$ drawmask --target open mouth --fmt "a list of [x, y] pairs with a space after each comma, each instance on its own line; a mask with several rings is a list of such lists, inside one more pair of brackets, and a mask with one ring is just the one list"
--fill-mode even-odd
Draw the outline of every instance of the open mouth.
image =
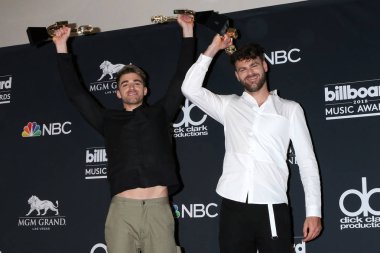
[[129, 91], [128, 93], [127, 91], [127, 96], [136, 96], [137, 94], [137, 92], [135, 91]]
[[249, 76], [244, 80], [251, 82], [257, 81], [259, 79], [259, 75], [251, 75], [253, 76]]

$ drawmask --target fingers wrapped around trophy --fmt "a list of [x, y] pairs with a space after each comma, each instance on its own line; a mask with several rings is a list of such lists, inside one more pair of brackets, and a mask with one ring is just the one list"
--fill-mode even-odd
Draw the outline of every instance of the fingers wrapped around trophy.
[[[151, 22], [156, 24], [160, 24], [177, 21], [177, 16], [168, 16], [160, 15], [156, 15], [151, 17]], [[193, 10], [183, 9], [177, 9], [179, 10], [174, 10], [173, 13], [176, 14], [187, 15], [193, 18], [194, 20], [195, 13]]]
[[[222, 15], [214, 11], [208, 11], [196, 12], [192, 10], [186, 9], [181, 9], [179, 10], [174, 10], [173, 13], [176, 14], [188, 15], [192, 17], [196, 23], [203, 25], [215, 32], [216, 32], [222, 36], [226, 34], [232, 39], [238, 39], [238, 34], [235, 28], [230, 27], [230, 19], [224, 15]], [[162, 24], [170, 22], [174, 22], [177, 21], [177, 16], [172, 16], [156, 15], [151, 17], [151, 22], [155, 24]], [[229, 55], [233, 54], [236, 50], [236, 45], [232, 45], [225, 49], [225, 52]]]
[[93, 34], [101, 31], [98, 27], [94, 27], [90, 25], [82, 25], [78, 26], [74, 23], [70, 23], [67, 21], [57, 21], [57, 22], [47, 27], [28, 27], [27, 29], [27, 33], [29, 41], [31, 45], [40, 45], [44, 43], [52, 40], [56, 31], [65, 26], [69, 27], [71, 28], [70, 37], [86, 35]]
[[[233, 39], [237, 39], [238, 38], [238, 34], [236, 29], [234, 28], [228, 28], [226, 33], [233, 41]], [[228, 55], [231, 55], [237, 50], [235, 45], [232, 44], [232, 45], [226, 48], [225, 51]]]

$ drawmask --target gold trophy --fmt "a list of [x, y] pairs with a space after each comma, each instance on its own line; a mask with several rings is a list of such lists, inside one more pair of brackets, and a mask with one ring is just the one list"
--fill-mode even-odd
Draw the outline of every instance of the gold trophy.
[[[208, 11], [196, 12], [192, 10], [184, 9], [173, 10], [173, 13], [176, 14], [191, 15], [194, 21], [207, 27], [221, 35], [227, 34], [230, 38], [235, 39], [238, 37], [237, 30], [229, 27], [229, 19], [225, 16], [217, 13], [213, 11]], [[151, 17], [151, 22], [156, 24], [160, 24], [177, 21], [177, 16], [170, 16], [156, 15]], [[225, 49], [225, 51], [229, 56], [236, 51], [236, 46], [232, 45]]]
[[[238, 38], [238, 34], [236, 29], [234, 28], [228, 28], [226, 32], [226, 33], [229, 37], [233, 39], [237, 39]], [[229, 55], [231, 55], [237, 50], [235, 45], [231, 44], [233, 45], [231, 45], [225, 49], [225, 52]]]
[[[156, 24], [160, 24], [169, 22], [173, 22], [177, 21], [177, 16], [168, 16], [160, 15], [156, 15], [151, 17], [151, 22]], [[175, 14], [179, 14], [188, 15], [194, 18], [195, 14], [196, 13], [192, 10], [184, 9], [179, 9], [172, 12]]]
[[71, 28], [70, 37], [86, 35], [95, 33], [100, 31], [101, 30], [90, 25], [83, 25], [76, 27], [78, 26], [74, 23], [70, 23], [69, 25], [68, 21], [59, 21], [49, 26], [45, 28], [46, 27], [28, 27], [27, 30], [27, 34], [31, 45], [38, 45], [51, 40], [55, 33], [55, 31], [63, 27], [64, 26], [70, 27]]
[[51, 37], [55, 37], [54, 36], [55, 31], [63, 27], [63, 26], [67, 26], [71, 28], [70, 36], [78, 36], [90, 34], [94, 31], [94, 28], [90, 25], [82, 25], [78, 27], [77, 28], [75, 24], [69, 24], [68, 21], [59, 21], [54, 24], [49, 26], [46, 28], [48, 33]]

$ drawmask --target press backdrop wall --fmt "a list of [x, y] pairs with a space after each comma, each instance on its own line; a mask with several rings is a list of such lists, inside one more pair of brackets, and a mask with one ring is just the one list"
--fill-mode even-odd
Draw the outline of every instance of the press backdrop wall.
[[[380, 68], [378, 62], [380, 55], [380, 4], [377, 0], [347, 1], [312, 1], [225, 14], [233, 20], [233, 25], [239, 32], [238, 47], [248, 42], [258, 42], [264, 46], [270, 68], [269, 75], [270, 90], [277, 89], [281, 97], [298, 101], [304, 108], [320, 168], [323, 193], [323, 233], [316, 241], [306, 244], [302, 242], [302, 227], [305, 214], [304, 196], [294, 152], [289, 148], [289, 198], [292, 209], [295, 252], [310, 253], [322, 252], [367, 253], [379, 253], [380, 206], [379, 153], [378, 149], [380, 114]], [[59, 252], [105, 253], [104, 224], [110, 199], [108, 184], [106, 179], [107, 165], [103, 139], [81, 117], [65, 96], [57, 71], [55, 50], [52, 42], [40, 47], [25, 45], [0, 48], [0, 211], [0, 253], [38, 252], [43, 253]], [[202, 112], [190, 102], [186, 100], [173, 128], [173, 132], [183, 186], [181, 191], [172, 198], [173, 213], [177, 223], [177, 238], [185, 253], [218, 253], [218, 218], [220, 198], [214, 191], [221, 172], [224, 150], [223, 127]], [[180, 40], [180, 28], [175, 24], [147, 26], [101, 33], [95, 35], [71, 39], [71, 48], [77, 59], [79, 69], [88, 90], [105, 105], [114, 108], [122, 108], [116, 97], [114, 76], [102, 76], [101, 64], [106, 60], [113, 64], [137, 64], [149, 73], [150, 87], [148, 102], [154, 102], [162, 96], [176, 67]], [[236, 80], [227, 56], [222, 52], [217, 57], [208, 76], [206, 84], [209, 89], [220, 94], [241, 93], [242, 89]], [[204, 50], [214, 35], [207, 27], [196, 26], [198, 54]], [[33, 196], [52, 202], [55, 207], [38, 213], [28, 201]]]

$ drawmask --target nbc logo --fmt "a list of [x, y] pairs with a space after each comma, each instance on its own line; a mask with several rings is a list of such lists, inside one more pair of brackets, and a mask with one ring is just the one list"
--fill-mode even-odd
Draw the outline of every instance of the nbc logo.
[[300, 61], [301, 59], [300, 54], [301, 50], [297, 48], [294, 48], [288, 51], [282, 50], [271, 52], [269, 53], [271, 54], [264, 54], [264, 55], [266, 59], [271, 65], [284, 64], [289, 62], [292, 63], [296, 63]]
[[183, 204], [179, 207], [178, 205], [173, 203], [172, 206], [174, 218], [214, 218], [218, 216], [217, 209], [217, 205], [216, 203], [202, 204], [189, 204], [187, 205]]
[[35, 122], [28, 122], [28, 124], [23, 128], [22, 137], [34, 137], [41, 136], [41, 132], [40, 125], [39, 125]]
[[50, 135], [48, 136], [55, 135], [59, 135], [63, 134], [66, 135], [71, 133], [71, 129], [68, 127], [72, 125], [72, 123], [68, 121], [67, 121], [63, 123], [57, 122], [53, 123], [49, 123], [40, 125], [35, 122], [28, 122], [23, 128], [23, 130], [21, 134], [23, 138], [36, 137], [43, 136]]
[[173, 207], [173, 213], [175, 218], [179, 218], [181, 215], [180, 211], [179, 210], [178, 205], [174, 204], [172, 205]]

